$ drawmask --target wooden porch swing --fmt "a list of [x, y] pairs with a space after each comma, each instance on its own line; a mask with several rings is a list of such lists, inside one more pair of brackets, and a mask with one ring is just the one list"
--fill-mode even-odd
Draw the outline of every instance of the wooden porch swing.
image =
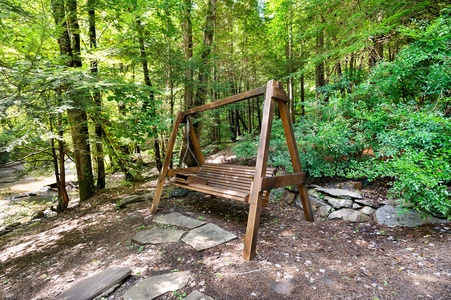
[[[168, 144], [165, 158], [150, 210], [152, 214], [156, 213], [165, 182], [167, 176], [175, 177], [174, 184], [189, 189], [212, 195], [244, 202], [250, 204], [247, 227], [244, 243], [243, 259], [248, 260], [255, 258], [258, 231], [262, 206], [266, 204], [271, 189], [294, 185], [298, 187], [306, 221], [313, 221], [313, 216], [305, 182], [305, 173], [303, 173], [295, 138], [288, 105], [289, 99], [280, 82], [271, 80], [265, 86], [232, 96], [220, 100], [178, 113], [173, 125], [173, 129]], [[260, 136], [256, 165], [255, 167], [205, 163], [197, 137], [192, 126], [188, 126], [189, 136], [193, 146], [195, 158], [201, 167], [169, 169], [175, 143], [180, 124], [190, 122], [190, 115], [248, 99], [261, 95], [265, 95]], [[275, 176], [275, 169], [267, 167], [271, 131], [276, 101], [278, 107], [294, 172], [293, 174], [279, 176]]]

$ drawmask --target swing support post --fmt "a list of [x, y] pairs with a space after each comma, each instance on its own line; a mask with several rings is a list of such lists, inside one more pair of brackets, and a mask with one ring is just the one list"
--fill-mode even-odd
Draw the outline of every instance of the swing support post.
[[150, 209], [150, 214], [155, 214], [157, 211], [164, 186], [165, 180], [166, 179], [170, 163], [172, 159], [173, 150], [176, 140], [178, 129], [182, 120], [183, 116], [183, 112], [179, 112], [176, 117], [174, 121], [172, 132], [168, 142], [167, 149], [165, 157], [161, 171], [156, 187], [152, 203]]

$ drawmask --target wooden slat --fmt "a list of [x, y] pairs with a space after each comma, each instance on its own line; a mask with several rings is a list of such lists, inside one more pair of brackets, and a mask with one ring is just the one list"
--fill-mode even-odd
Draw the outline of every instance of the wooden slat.
[[201, 112], [208, 110], [217, 108], [230, 104], [248, 99], [254, 97], [264, 94], [267, 86], [263, 86], [258, 88], [248, 91], [235, 95], [219, 100], [210, 103], [194, 108], [184, 111], [183, 114], [185, 116]]
[[239, 187], [233, 184], [230, 184], [218, 182], [207, 182], [207, 185], [215, 187], [220, 188], [227, 190], [232, 190], [242, 193], [250, 194], [250, 186], [246, 187], [240, 186]]
[[282, 175], [283, 176], [266, 177], [262, 178], [262, 185], [261, 189], [264, 190], [269, 190], [282, 187], [293, 185], [298, 185], [302, 183], [305, 183], [305, 173], [294, 173], [296, 174]]
[[247, 194], [235, 191], [230, 190], [226, 190], [206, 185], [198, 184], [192, 184], [188, 185], [177, 183], [175, 181], [174, 185], [192, 190], [224, 198], [226, 198], [243, 202], [247, 195]]
[[225, 170], [203, 170], [197, 174], [201, 177], [207, 176], [220, 177], [224, 177], [232, 179], [235, 178], [235, 180], [242, 180], [249, 181], [251, 182], [253, 178], [254, 177], [249, 174], [243, 173], [238, 173]]
[[[205, 164], [201, 168], [200, 172], [204, 173], [205, 172], [212, 172], [219, 173], [224, 172], [228, 174], [232, 174], [233, 173], [239, 176], [247, 177], [248, 176], [253, 178], [255, 174], [255, 167], [243, 166], [227, 165], [221, 164], [223, 165]], [[266, 172], [266, 176], [272, 176], [275, 174], [276, 170], [275, 168], [267, 168]]]
[[174, 181], [174, 183], [187, 184], [188, 184], [188, 183], [187, 179], [179, 178], [175, 178]]
[[176, 175], [177, 174], [195, 174], [199, 172], [200, 167], [191, 167], [187, 168], [184, 168], [168, 169], [167, 174], [167, 176], [171, 176], [171, 177]]
[[[223, 168], [231, 170], [245, 170], [249, 171], [253, 173], [255, 172], [255, 166], [245, 166], [241, 165], [223, 164], [219, 164], [205, 163], [202, 167]], [[267, 171], [268, 172], [275, 172], [276, 168], [269, 168], [268, 166]]]
[[248, 194], [250, 191], [251, 182], [241, 182], [233, 180], [228, 180], [223, 178], [222, 180], [218, 180], [213, 177], [202, 177], [200, 178], [206, 181], [208, 185], [216, 186], [226, 188], [230, 187], [232, 189], [240, 191], [246, 191]]
[[[238, 191], [249, 193], [255, 173], [255, 167], [241, 166], [218, 164], [220, 165], [210, 164], [205, 164], [201, 169], [197, 177], [204, 179], [208, 181], [208, 185], [227, 189], [228, 188]], [[268, 168], [266, 175], [271, 177], [275, 172], [275, 168]]]

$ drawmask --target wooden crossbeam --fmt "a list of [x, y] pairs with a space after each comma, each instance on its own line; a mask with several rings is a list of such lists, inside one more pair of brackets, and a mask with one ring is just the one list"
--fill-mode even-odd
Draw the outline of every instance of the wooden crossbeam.
[[297, 173], [293, 174], [285, 175], [270, 177], [266, 177], [262, 178], [262, 182], [261, 189], [264, 190], [269, 190], [282, 187], [294, 185], [304, 184], [305, 182], [305, 177], [306, 179], [305, 173]]

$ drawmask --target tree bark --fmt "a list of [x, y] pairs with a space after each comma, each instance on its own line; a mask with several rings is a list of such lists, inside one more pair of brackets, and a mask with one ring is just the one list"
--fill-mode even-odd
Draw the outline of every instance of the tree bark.
[[[86, 97], [75, 89], [73, 89], [67, 93], [71, 99], [73, 108], [67, 110], [68, 117], [71, 130], [74, 153], [79, 189], [80, 201], [84, 201], [93, 195], [94, 189], [92, 170], [88, 128], [86, 110]], [[80, 44], [80, 35], [77, 14], [77, 4], [76, 0], [52, 0], [51, 4], [54, 17], [55, 24], [61, 27], [62, 31], [61, 35], [58, 39], [58, 43], [60, 48], [60, 53], [62, 57], [67, 57], [64, 63], [67, 67], [82, 67], [82, 62], [80, 56], [81, 47]]]
[[[93, 90], [94, 108], [94, 114], [93, 118], [94, 122], [96, 144], [95, 142], [96, 152], [97, 174], [97, 182], [96, 187], [100, 189], [105, 188], [106, 181], [105, 166], [103, 146], [103, 131], [101, 113], [102, 107], [101, 94], [98, 89], [94, 88]], [[96, 0], [87, 0], [88, 18], [89, 25], [89, 29], [90, 49], [94, 51], [97, 47], [96, 29], [95, 8]], [[98, 80], [98, 61], [95, 59], [91, 59], [91, 74]]]
[[[152, 85], [150, 78], [148, 66], [147, 54], [145, 49], [144, 38], [144, 32], [142, 24], [138, 15], [136, 18], [136, 23], [138, 34], [138, 39], [140, 52], [141, 62], [143, 70], [144, 80], [146, 86], [152, 88]], [[158, 133], [156, 128], [152, 128], [152, 133], [153, 144], [155, 156], [156, 166], [159, 172], [162, 168], [162, 162], [161, 158], [160, 147], [158, 139]], [[155, 96], [153, 90], [151, 90], [148, 101], [146, 98], [144, 101], [143, 109], [145, 110], [146, 115], [150, 118], [156, 118], [155, 101]]]
[[[325, 79], [325, 64], [324, 60], [321, 60], [320, 62], [316, 64], [315, 69], [315, 76], [316, 90], [317, 98], [319, 98], [320, 94], [319, 89], [324, 86], [326, 82]], [[322, 55], [324, 50], [324, 32], [325, 31], [321, 30], [316, 38], [316, 49], [317, 55]], [[327, 98], [323, 99], [327, 102], [328, 100]]]
[[[58, 196], [58, 201], [56, 210], [58, 214], [64, 212], [67, 208], [69, 204], [69, 199], [66, 188], [65, 171], [65, 157], [63, 139], [63, 133], [61, 121], [61, 116], [60, 114], [57, 115], [58, 133], [58, 154], [57, 152], [54, 138], [51, 138], [51, 145], [52, 159], [54, 167], [54, 172], [57, 186]], [[50, 118], [50, 130], [53, 134], [54, 128], [53, 124], [53, 120], [54, 119]]]
[[[292, 123], [295, 123], [295, 99], [293, 82], [293, 78], [291, 75], [293, 72], [294, 67], [293, 56], [293, 9], [291, 5], [289, 10], [288, 31], [288, 39], [287, 52], [288, 68], [288, 72], [289, 76], [287, 84], [288, 94], [290, 101], [290, 111], [291, 115]], [[292, 5], [292, 3], [289, 4]]]
[[304, 116], [305, 114], [305, 78], [303, 73], [302, 72], [300, 79], [300, 91], [301, 111], [301, 115]]
[[[210, 73], [210, 56], [213, 40], [216, 16], [216, 0], [208, 0], [207, 7], [207, 11], [201, 52], [200, 59], [200, 65], [198, 75], [196, 95], [188, 108], [199, 106], [205, 104], [207, 96], [207, 90]], [[193, 128], [199, 140], [201, 129], [201, 122], [198, 120], [197, 122], [193, 122], [190, 124]], [[185, 160], [186, 165], [190, 167], [197, 165], [197, 161], [191, 156], [187, 156]], [[189, 35], [187, 36], [185, 54], [190, 54], [189, 41]], [[190, 145], [184, 145], [185, 151], [187, 146], [192, 147], [191, 142]], [[197, 115], [193, 115], [193, 119], [196, 119]], [[194, 153], [193, 149], [191, 148], [192, 152]], [[185, 99], [186, 101], [186, 94]]]
[[383, 37], [379, 36], [376, 36], [371, 38], [373, 44], [370, 50], [369, 61], [369, 67], [370, 69], [375, 66], [375, 64], [379, 61], [383, 59]]
[[183, 43], [185, 63], [184, 97], [184, 101], [185, 109], [191, 108], [193, 105], [193, 72], [192, 68], [193, 48], [193, 37], [191, 17], [192, 5], [192, 0], [184, 0], [182, 19], [181, 25], [183, 34]]
[[[74, 154], [78, 180], [80, 201], [88, 200], [94, 193], [94, 181], [92, 173], [91, 154], [89, 140], [89, 134], [86, 109], [86, 96], [78, 91], [73, 90], [71, 94], [73, 108], [67, 111], [69, 122], [71, 126], [71, 130], [74, 150]], [[71, 67], [82, 67], [82, 61], [80, 56], [81, 50], [80, 37], [80, 33], [77, 15], [77, 0], [67, 0], [66, 3], [68, 23], [67, 23], [70, 34], [72, 47], [73, 51], [71, 59]]]
[[[216, 0], [209, 0], [207, 6], [207, 14], [205, 24], [203, 40], [201, 55], [201, 60], [199, 69], [198, 82], [198, 87], [195, 100], [194, 102], [194, 106], [199, 106], [205, 104], [207, 93], [208, 81], [210, 73], [210, 56], [214, 33], [216, 16]], [[199, 132], [196, 131], [196, 134], [199, 135]]]

